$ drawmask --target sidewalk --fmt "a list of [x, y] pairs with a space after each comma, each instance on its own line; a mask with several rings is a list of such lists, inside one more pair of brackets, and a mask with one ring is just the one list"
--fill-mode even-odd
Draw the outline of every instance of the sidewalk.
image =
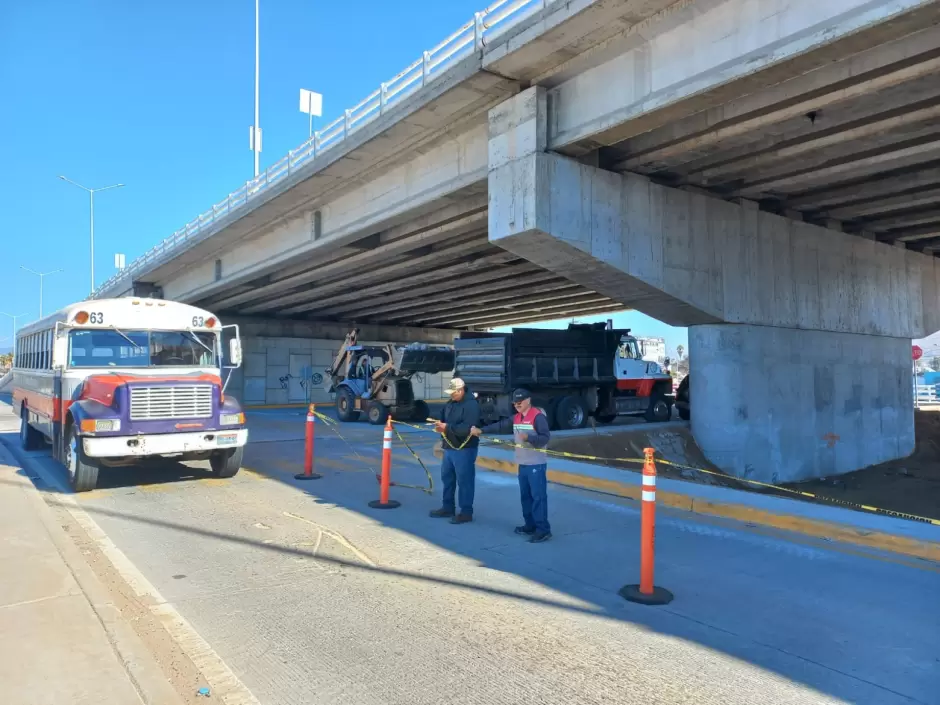
[[112, 705], [178, 705], [181, 701], [130, 626], [108, 599], [108, 594], [69, 537], [58, 524], [50, 508], [7, 449], [0, 443], [0, 586], [0, 679], [4, 705]]

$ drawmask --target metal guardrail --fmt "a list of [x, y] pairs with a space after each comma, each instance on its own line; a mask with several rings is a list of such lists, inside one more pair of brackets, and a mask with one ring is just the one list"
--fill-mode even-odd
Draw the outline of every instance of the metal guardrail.
[[935, 404], [940, 403], [940, 396], [938, 396], [937, 385], [915, 385], [914, 394], [915, 406], [921, 404]]
[[484, 11], [476, 13], [474, 18], [436, 46], [424, 52], [420, 58], [351, 108], [345, 110], [343, 115], [316, 132], [312, 137], [216, 204], [131, 263], [95, 289], [92, 298], [96, 298], [116, 283], [134, 275], [159, 258], [175, 250], [216, 221], [245, 207], [253, 199], [292, 174], [295, 170], [342, 143], [351, 135], [421, 88], [442, 76], [462, 59], [483, 49], [486, 43], [535, 12], [545, 8], [552, 0], [497, 0]]

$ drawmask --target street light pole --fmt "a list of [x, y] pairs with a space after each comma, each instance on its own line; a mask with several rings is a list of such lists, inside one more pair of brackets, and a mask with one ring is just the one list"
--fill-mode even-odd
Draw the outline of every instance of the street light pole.
[[38, 272], [22, 265], [21, 264], [20, 268], [39, 277], [40, 281], [39, 313], [39, 318], [43, 318], [43, 282], [45, 276], [61, 272], [64, 270], [59, 269], [43, 273]]
[[259, 174], [259, 160], [261, 148], [261, 134], [259, 112], [260, 72], [260, 43], [259, 20], [259, 8], [260, 0], [255, 0], [255, 69], [254, 92], [254, 120], [252, 140], [252, 147], [254, 154], [254, 175], [256, 178]]
[[98, 188], [89, 188], [77, 183], [60, 174], [59, 178], [88, 192], [90, 197], [90, 256], [91, 260], [90, 265], [91, 292], [93, 293], [95, 289], [94, 260], [94, 194], [99, 191], [105, 191], [111, 189], [123, 187], [124, 183], [114, 184], [109, 186]]
[[14, 315], [4, 312], [0, 312], [0, 314], [12, 319], [13, 321], [13, 348], [14, 362], [17, 357], [17, 341], [16, 337], [17, 325], [16, 326], [17, 319], [28, 314], [23, 313]]

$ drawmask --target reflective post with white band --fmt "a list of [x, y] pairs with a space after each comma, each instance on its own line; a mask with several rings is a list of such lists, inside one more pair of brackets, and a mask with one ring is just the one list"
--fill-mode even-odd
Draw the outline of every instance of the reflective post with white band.
[[391, 460], [392, 440], [393, 430], [391, 417], [389, 417], [385, 427], [383, 436], [382, 469], [380, 479], [380, 499], [369, 502], [369, 507], [384, 509], [396, 508], [400, 506], [400, 502], [389, 499], [389, 490], [391, 483]]
[[305, 428], [305, 450], [304, 473], [294, 475], [295, 479], [300, 480], [312, 480], [322, 478], [322, 475], [313, 472], [314, 462], [314, 449], [315, 427], [316, 412], [314, 404], [310, 404], [307, 412]]
[[647, 605], [657, 605], [666, 604], [672, 601], [673, 595], [670, 591], [654, 585], [655, 523], [656, 491], [656, 472], [654, 458], [654, 449], [648, 448], [644, 449], [645, 460], [642, 474], [641, 517], [640, 581], [639, 585], [626, 585], [618, 593], [627, 600]]

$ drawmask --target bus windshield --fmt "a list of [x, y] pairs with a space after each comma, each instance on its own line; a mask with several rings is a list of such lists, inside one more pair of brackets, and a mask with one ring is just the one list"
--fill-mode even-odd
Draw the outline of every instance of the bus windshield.
[[205, 332], [173, 331], [107, 330], [96, 329], [92, 330], [72, 330], [69, 334], [69, 367], [218, 367], [216, 340], [215, 334]]

